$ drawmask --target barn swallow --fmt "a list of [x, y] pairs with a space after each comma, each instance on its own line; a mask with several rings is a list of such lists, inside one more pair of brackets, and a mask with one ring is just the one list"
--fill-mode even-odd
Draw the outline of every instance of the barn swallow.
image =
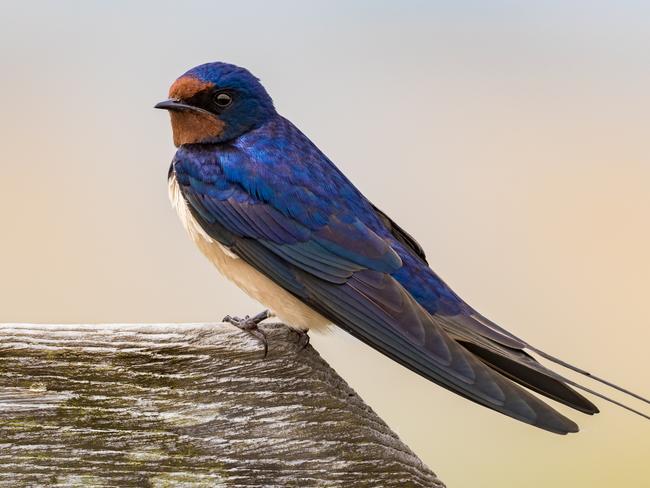
[[[561, 434], [578, 431], [578, 425], [532, 394], [530, 390], [589, 415], [599, 412], [596, 406], [571, 385], [617, 403], [601, 394], [580, 385], [537, 362], [535, 354], [650, 403], [645, 399], [562, 361], [534, 347], [477, 312], [448, 287], [429, 267], [425, 253], [414, 238], [370, 201], [345, 176], [300, 130], [276, 111], [272, 99], [256, 77], [244, 68], [220, 62], [202, 64], [186, 72], [171, 85], [168, 99], [155, 106], [170, 112], [174, 144], [178, 147], [170, 168], [168, 180], [171, 201], [192, 240], [224, 276], [264, 305], [286, 323], [299, 330], [326, 328], [333, 324], [429, 380], [476, 403], [545, 430]], [[242, 327], [254, 332], [258, 321], [270, 315], [267, 311], [252, 319], [230, 319]]]

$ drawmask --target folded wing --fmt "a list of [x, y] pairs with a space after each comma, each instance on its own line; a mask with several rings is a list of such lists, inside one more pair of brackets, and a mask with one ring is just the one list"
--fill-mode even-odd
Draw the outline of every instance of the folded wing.
[[[522, 421], [556, 433], [576, 432], [577, 425], [507, 378], [517, 379], [516, 371], [496, 361], [490, 361], [477, 349], [473, 350], [454, 329], [426, 311], [391, 274], [402, 267], [401, 258], [388, 240], [381, 237], [353, 216], [332, 212], [327, 220], [319, 225], [307, 226], [265, 202], [255, 198], [238, 187], [202, 180], [199, 175], [176, 170], [176, 175], [183, 195], [196, 219], [208, 234], [300, 299], [358, 338], [419, 374], [468, 399]], [[539, 391], [544, 389], [543, 383], [531, 381], [521, 383]], [[553, 393], [550, 397], [562, 399], [562, 394]]]

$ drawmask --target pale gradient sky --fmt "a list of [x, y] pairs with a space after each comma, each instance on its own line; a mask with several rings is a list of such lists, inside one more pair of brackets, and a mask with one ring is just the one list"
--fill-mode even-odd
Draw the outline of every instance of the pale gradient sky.
[[[174, 150], [167, 115], [153, 109], [175, 77], [196, 64], [220, 59], [245, 66], [262, 79], [280, 111], [308, 134], [370, 198], [418, 238], [434, 267], [459, 294], [489, 317], [542, 348], [650, 396], [648, 343], [650, 339], [650, 114], [650, 3], [633, 1], [603, 2], [390, 2], [6, 2], [0, 3], [0, 89], [4, 96], [0, 129], [2, 148], [0, 321], [79, 322], [214, 321], [226, 314], [256, 313], [261, 308], [219, 277], [190, 242], [167, 201], [166, 172]], [[312, 338], [312, 344], [450, 487], [644, 487], [650, 482], [650, 423], [599, 401], [602, 413], [594, 418], [571, 412], [583, 429], [579, 435], [556, 437], [479, 407], [423, 380], [341, 332]]]

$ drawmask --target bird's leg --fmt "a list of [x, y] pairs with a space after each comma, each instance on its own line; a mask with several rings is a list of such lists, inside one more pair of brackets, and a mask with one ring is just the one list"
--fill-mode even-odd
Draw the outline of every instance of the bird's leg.
[[264, 346], [264, 357], [266, 357], [268, 352], [268, 341], [266, 335], [258, 326], [259, 323], [273, 315], [269, 310], [264, 310], [264, 311], [252, 317], [247, 315], [243, 319], [238, 317], [232, 317], [228, 315], [223, 318], [223, 321], [234, 325], [240, 329], [249, 333], [260, 341]]

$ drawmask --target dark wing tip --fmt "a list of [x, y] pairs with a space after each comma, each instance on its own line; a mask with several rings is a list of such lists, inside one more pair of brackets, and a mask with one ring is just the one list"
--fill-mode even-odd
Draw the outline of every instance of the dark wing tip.
[[469, 351], [481, 359], [489, 366], [510, 379], [529, 389], [577, 410], [583, 413], [591, 415], [598, 413], [599, 411], [596, 405], [560, 380], [531, 367], [468, 341], [459, 340], [458, 342]]
[[428, 264], [425, 252], [421, 246], [414, 237], [413, 237], [386, 214], [374, 205], [372, 203], [371, 206], [386, 227], [396, 239], [404, 245], [423, 261]]

